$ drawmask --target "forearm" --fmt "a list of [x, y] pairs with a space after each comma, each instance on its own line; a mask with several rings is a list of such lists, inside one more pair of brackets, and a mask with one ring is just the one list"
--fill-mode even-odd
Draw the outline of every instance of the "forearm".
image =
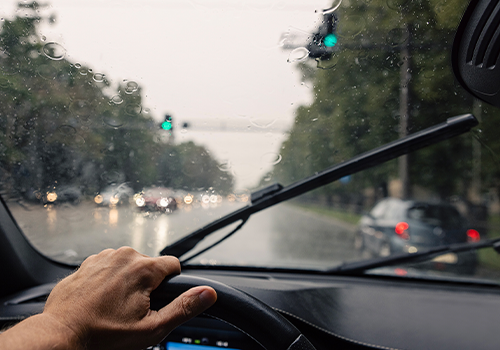
[[83, 347], [73, 331], [48, 315], [44, 314], [39, 314], [26, 319], [4, 332], [0, 334], [0, 350], [13, 350], [22, 349], [43, 350], [47, 349], [56, 350], [83, 350]]

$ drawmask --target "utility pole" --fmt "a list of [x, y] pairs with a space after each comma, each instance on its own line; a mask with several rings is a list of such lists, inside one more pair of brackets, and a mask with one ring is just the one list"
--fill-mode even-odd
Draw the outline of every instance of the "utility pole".
[[[408, 23], [405, 27], [407, 40], [401, 45], [400, 58], [402, 62], [400, 70], [400, 83], [399, 106], [399, 113], [400, 117], [399, 128], [399, 137], [402, 138], [408, 135], [409, 122], [410, 104], [409, 87], [411, 76], [410, 70], [411, 66], [410, 46], [411, 44], [411, 33]], [[399, 157], [399, 175], [401, 182], [401, 195], [403, 199], [408, 199], [412, 196], [409, 167], [409, 154], [404, 155]]]

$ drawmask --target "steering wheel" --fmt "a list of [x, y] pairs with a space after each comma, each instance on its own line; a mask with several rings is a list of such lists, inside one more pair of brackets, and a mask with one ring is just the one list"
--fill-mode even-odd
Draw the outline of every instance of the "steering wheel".
[[198, 277], [183, 275], [177, 275], [165, 279], [151, 295], [151, 302], [153, 308], [162, 306], [190, 288], [202, 285], [207, 285], [213, 288], [217, 293], [217, 302], [203, 313], [209, 316], [226, 322], [248, 335], [266, 349], [271, 350], [316, 350], [310, 342], [299, 330], [286, 319], [268, 306], [251, 296], [239, 290], [219, 282]]

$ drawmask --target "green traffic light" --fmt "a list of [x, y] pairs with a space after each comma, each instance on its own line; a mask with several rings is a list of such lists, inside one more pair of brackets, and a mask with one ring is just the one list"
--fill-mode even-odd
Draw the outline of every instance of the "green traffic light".
[[332, 33], [326, 35], [323, 41], [325, 46], [328, 47], [334, 47], [336, 44], [338, 40], [336, 35]]
[[167, 130], [171, 130], [172, 128], [172, 123], [168, 121], [164, 121], [161, 125], [162, 129]]

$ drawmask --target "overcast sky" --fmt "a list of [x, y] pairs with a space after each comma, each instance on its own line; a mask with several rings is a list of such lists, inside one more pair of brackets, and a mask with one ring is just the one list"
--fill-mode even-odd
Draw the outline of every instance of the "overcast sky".
[[[139, 1], [51, 0], [44, 14], [56, 13], [56, 25], [42, 27], [40, 34], [46, 37], [46, 42], [56, 42], [64, 48], [66, 57], [70, 62], [82, 64], [93, 69], [93, 73], [103, 73], [114, 83], [124, 79], [136, 81], [143, 89], [143, 109], [149, 108], [154, 118], [161, 119], [166, 113], [173, 114], [175, 122], [190, 122], [193, 128], [184, 133], [176, 132], [176, 141], [192, 140], [205, 145], [219, 161], [229, 161], [236, 176], [238, 188], [251, 187], [268, 170], [279, 156], [279, 148], [293, 120], [295, 107], [311, 100], [311, 88], [302, 83], [301, 75], [293, 63], [288, 62], [290, 51], [283, 50], [279, 45], [282, 34], [288, 31], [313, 31], [318, 25], [321, 9], [328, 7], [329, 1], [319, 0], [259, 1], [255, 2], [231, 0], [201, 1], [143, 0]], [[4, 1], [0, 8], [0, 17], [12, 17], [18, 1]], [[232, 127], [247, 128], [247, 132], [232, 136], [226, 131]], [[218, 130], [206, 130], [214, 126]]]

